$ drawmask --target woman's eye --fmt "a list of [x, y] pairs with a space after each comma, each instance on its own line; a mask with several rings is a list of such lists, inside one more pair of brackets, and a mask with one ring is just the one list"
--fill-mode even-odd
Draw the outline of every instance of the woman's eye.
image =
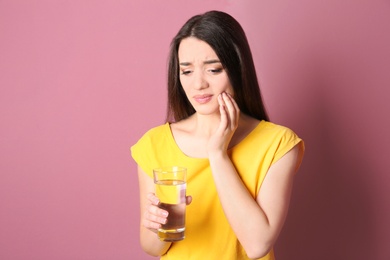
[[181, 74], [184, 75], [188, 75], [192, 72], [188, 70], [184, 71], [181, 71]]
[[217, 74], [223, 71], [223, 69], [221, 68], [217, 69], [210, 69], [209, 71], [213, 74]]

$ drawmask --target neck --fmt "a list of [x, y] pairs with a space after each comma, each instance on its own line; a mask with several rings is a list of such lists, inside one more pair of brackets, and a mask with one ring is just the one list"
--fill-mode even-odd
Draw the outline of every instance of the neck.
[[191, 127], [196, 135], [207, 137], [209, 137], [213, 134], [214, 134], [220, 123], [220, 116], [219, 114], [209, 115], [201, 115], [197, 113], [195, 113], [191, 118], [192, 120]]

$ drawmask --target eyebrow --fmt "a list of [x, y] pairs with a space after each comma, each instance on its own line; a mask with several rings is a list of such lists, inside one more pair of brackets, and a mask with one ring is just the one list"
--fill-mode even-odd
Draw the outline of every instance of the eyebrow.
[[[219, 60], [215, 59], [213, 60], [207, 60], [202, 63], [207, 64], [221, 63]], [[179, 65], [184, 66], [188, 66], [192, 64], [189, 62], [180, 62]]]

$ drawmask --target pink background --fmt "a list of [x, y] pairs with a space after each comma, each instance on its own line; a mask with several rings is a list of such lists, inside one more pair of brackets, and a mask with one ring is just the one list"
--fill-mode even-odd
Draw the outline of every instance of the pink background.
[[163, 123], [165, 112], [165, 78], [167, 54], [170, 40], [184, 22], [192, 15], [212, 9], [227, 11], [238, 19], [246, 31], [252, 48], [262, 89], [270, 115], [274, 122], [291, 127], [306, 141], [306, 157], [297, 178], [288, 220], [276, 247], [277, 260], [317, 259], [390, 259], [390, 205], [389, 201], [390, 107], [390, 4], [389, 0], [267, 1], [129, 1], [56, 1], [42, 0], [22, 1], [2, 0], [0, 4], [0, 259], [14, 260], [25, 259], [96, 259], [155, 259], [144, 255], [138, 243], [139, 213], [136, 167], [130, 156], [129, 147], [150, 127]]

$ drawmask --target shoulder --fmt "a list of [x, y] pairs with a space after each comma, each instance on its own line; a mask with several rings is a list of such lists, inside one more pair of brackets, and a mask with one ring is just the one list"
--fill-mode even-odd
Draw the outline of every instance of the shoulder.
[[166, 124], [159, 125], [152, 128], [148, 130], [145, 134], [145, 135], [149, 135], [156, 134], [163, 132], [167, 129], [168, 126], [169, 128], [169, 123], [164, 123]]
[[169, 128], [169, 123], [167, 123], [157, 126], [154, 127], [145, 132], [143, 136], [142, 136], [140, 140], [144, 138], [152, 138], [157, 137], [166, 133], [166, 132]]
[[251, 134], [248, 136], [247, 141], [252, 145], [253, 149], [259, 149], [264, 150], [273, 154], [277, 157], [282, 155], [291, 149], [299, 143], [300, 150], [304, 150], [304, 146], [303, 141], [294, 131], [287, 127], [282, 125], [277, 124], [267, 121], [261, 121]]
[[295, 132], [289, 128], [285, 126], [277, 124], [267, 121], [261, 121], [256, 129], [258, 133], [262, 136], [266, 138], [277, 138], [275, 139], [285, 138], [290, 139], [299, 138]]
[[294, 148], [295, 152], [298, 154], [297, 159], [299, 161], [298, 166], [302, 160], [305, 148], [303, 140], [292, 130], [288, 127], [269, 122], [262, 121], [263, 125], [263, 129], [262, 134], [265, 139], [269, 140], [269, 145], [274, 148], [274, 160], [275, 162], [282, 157], [288, 152]]
[[266, 131], [272, 132], [275, 133], [290, 131], [291, 131], [288, 127], [271, 122], [262, 120], [259, 125]]
[[149, 165], [151, 160], [154, 155], [156, 150], [158, 150], [162, 147], [166, 147], [170, 141], [168, 133], [169, 125], [167, 122], [166, 124], [154, 127], [150, 129], [134, 144], [130, 148], [131, 154], [134, 159], [138, 165], [142, 166], [145, 172], [150, 172], [145, 165]]
[[157, 140], [162, 139], [162, 137], [167, 135], [167, 131], [169, 130], [169, 123], [165, 123], [165, 124], [154, 127], [145, 132], [132, 147], [132, 149], [136, 149], [138, 147], [142, 147], [150, 145], [154, 143], [156, 139]]

